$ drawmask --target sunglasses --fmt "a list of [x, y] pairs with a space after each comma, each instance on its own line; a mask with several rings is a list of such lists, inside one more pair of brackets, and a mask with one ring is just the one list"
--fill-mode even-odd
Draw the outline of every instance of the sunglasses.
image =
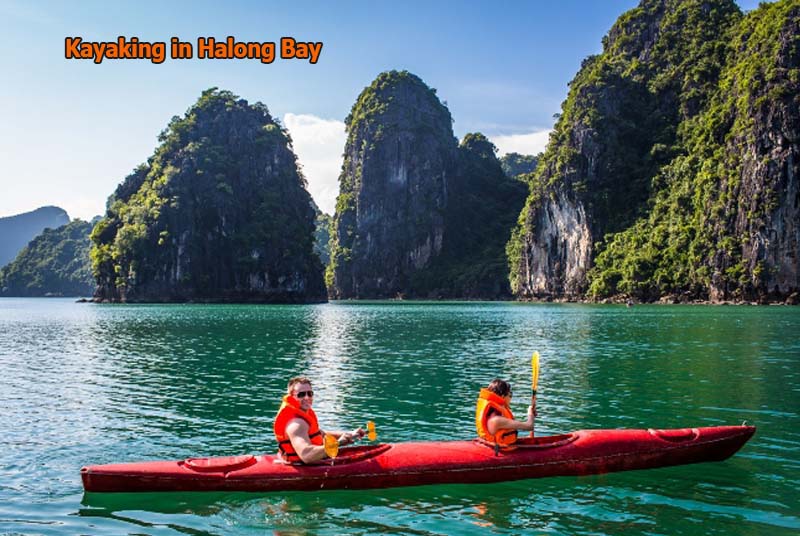
[[305, 391], [297, 392], [294, 396], [298, 398], [312, 397], [314, 396], [313, 390], [307, 390], [309, 391]]

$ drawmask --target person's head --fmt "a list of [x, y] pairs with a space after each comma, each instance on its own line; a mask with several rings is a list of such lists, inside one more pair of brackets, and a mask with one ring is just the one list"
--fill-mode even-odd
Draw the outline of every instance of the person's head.
[[287, 386], [287, 394], [296, 398], [297, 398], [300, 403], [301, 408], [305, 410], [309, 409], [312, 405], [313, 401], [313, 392], [311, 382], [307, 377], [295, 377], [290, 379]]
[[490, 382], [486, 389], [502, 397], [508, 397], [510, 398], [512, 394], [511, 385], [507, 382], [501, 379], [497, 378]]

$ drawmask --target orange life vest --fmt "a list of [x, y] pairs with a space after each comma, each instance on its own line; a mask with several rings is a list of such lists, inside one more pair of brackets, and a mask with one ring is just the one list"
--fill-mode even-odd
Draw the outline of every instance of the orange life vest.
[[295, 397], [289, 395], [285, 395], [274, 422], [274, 430], [281, 456], [288, 462], [301, 462], [300, 458], [293, 446], [286, 432], [286, 426], [292, 419], [299, 418], [307, 422], [309, 426], [309, 438], [312, 444], [317, 445], [323, 445], [323, 439], [315, 412], [310, 408], [306, 411], [302, 410], [299, 400]]
[[510, 419], [514, 419], [513, 415], [504, 398], [487, 389], [482, 388], [477, 402], [476, 411], [476, 424], [477, 432], [479, 437], [498, 446], [503, 447], [509, 446], [515, 443], [517, 439], [517, 430], [501, 429], [497, 430], [495, 434], [490, 434], [488, 430], [488, 420], [490, 416], [491, 410], [495, 410], [501, 416]]

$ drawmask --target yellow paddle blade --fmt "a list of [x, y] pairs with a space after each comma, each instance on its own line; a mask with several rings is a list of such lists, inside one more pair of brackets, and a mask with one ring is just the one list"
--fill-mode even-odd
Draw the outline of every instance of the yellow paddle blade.
[[338, 454], [339, 448], [339, 443], [336, 437], [327, 433], [324, 437], [324, 450], [328, 457], [332, 458], [336, 458]]
[[539, 355], [538, 351], [534, 351], [531, 361], [532, 371], [532, 389], [535, 394], [538, 385], [539, 371]]
[[377, 435], [374, 422], [372, 421], [368, 421], [367, 424], [367, 436], [370, 441], [374, 441], [377, 439]]

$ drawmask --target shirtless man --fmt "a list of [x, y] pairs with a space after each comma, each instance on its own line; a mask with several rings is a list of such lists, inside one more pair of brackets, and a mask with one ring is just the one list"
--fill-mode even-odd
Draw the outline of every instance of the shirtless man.
[[337, 438], [340, 446], [349, 444], [367, 434], [361, 427], [352, 432], [332, 431], [320, 430], [316, 415], [312, 408], [314, 394], [310, 380], [305, 377], [295, 377], [288, 382], [287, 391], [274, 423], [274, 432], [278, 443], [280, 457], [285, 461], [291, 463], [313, 463], [322, 460], [326, 457], [323, 441], [324, 435], [332, 435]]

